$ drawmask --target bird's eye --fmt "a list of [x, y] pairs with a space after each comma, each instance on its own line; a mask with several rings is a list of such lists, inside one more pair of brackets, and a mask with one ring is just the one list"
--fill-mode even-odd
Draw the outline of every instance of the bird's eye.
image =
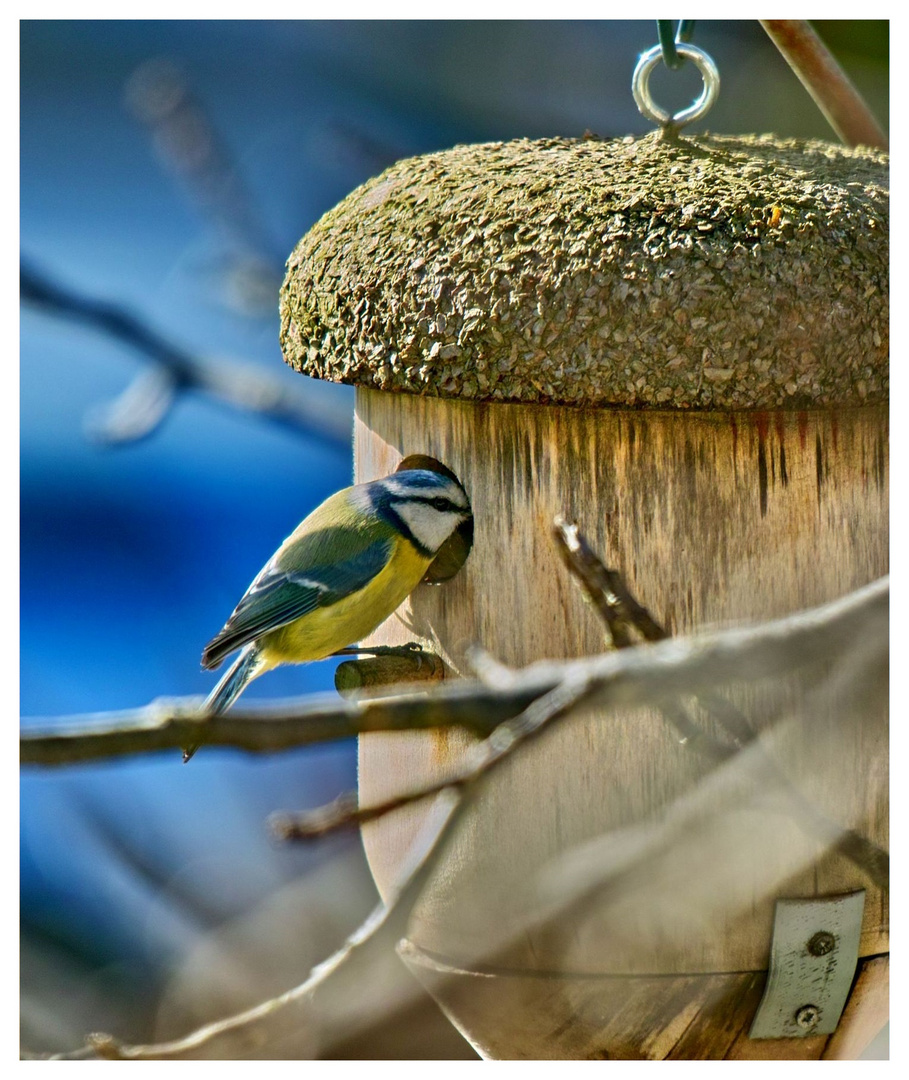
[[451, 509], [451, 505], [447, 499], [439, 497], [432, 500], [432, 504], [434, 508], [441, 512], [445, 512]]

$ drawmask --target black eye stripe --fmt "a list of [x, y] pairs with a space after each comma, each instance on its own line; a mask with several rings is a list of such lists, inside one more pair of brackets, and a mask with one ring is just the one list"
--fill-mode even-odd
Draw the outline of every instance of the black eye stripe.
[[435, 496], [407, 495], [402, 497], [398, 497], [392, 500], [397, 503], [420, 503], [431, 506], [437, 509], [443, 509], [461, 513], [466, 512], [468, 508], [459, 506], [444, 496]]

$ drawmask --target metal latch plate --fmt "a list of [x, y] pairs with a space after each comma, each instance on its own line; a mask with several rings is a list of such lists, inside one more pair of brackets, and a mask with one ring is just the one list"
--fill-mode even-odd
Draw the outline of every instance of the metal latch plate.
[[749, 1034], [752, 1039], [798, 1037], [831, 1034], [835, 1030], [850, 990], [857, 963], [865, 896], [864, 889], [844, 896], [812, 899], [778, 900], [776, 904], [768, 979], [763, 996]]

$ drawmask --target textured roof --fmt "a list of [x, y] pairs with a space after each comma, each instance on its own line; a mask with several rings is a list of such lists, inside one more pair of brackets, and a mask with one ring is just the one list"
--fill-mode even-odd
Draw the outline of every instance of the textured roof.
[[381, 389], [480, 400], [709, 408], [746, 408], [886, 400], [888, 381], [888, 157], [879, 151], [761, 136], [666, 139], [655, 133], [642, 138], [528, 141], [465, 146], [404, 160], [353, 192], [303, 236], [290, 258], [281, 297], [281, 343], [288, 363], [307, 375]]

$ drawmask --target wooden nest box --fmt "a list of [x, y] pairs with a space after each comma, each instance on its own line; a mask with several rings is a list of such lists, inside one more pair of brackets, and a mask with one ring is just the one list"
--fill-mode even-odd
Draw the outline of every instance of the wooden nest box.
[[[886, 154], [764, 137], [645, 138], [526, 141], [461, 147], [400, 162], [354, 192], [315, 225], [292, 253], [282, 294], [282, 344], [287, 362], [306, 375], [356, 384], [355, 463], [359, 482], [390, 473], [410, 454], [430, 455], [457, 473], [473, 504], [476, 538], [463, 570], [443, 586], [422, 585], [375, 636], [383, 644], [417, 640], [444, 660], [448, 676], [471, 675], [466, 649], [478, 643], [507, 665], [601, 653], [603, 630], [560, 563], [550, 535], [555, 514], [569, 516], [652, 612], [677, 635], [778, 618], [835, 599], [886, 574], [888, 561], [888, 187]], [[745, 751], [720, 767], [685, 749], [658, 710], [585, 708], [521, 751], [484, 786], [415, 910], [403, 956], [482, 1055], [494, 1058], [811, 1058], [856, 1056], [886, 1018], [888, 894], [834, 843], [808, 830], [791, 800], [793, 790], [834, 826], [887, 848], [887, 675], [857, 647], [853, 665], [815, 665], [800, 675], [719, 690], [756, 724], [769, 772]], [[808, 998], [776, 1029], [753, 1029], [778, 935], [777, 900], [819, 901], [801, 910], [817, 920], [860, 890], [851, 992], [841, 1018]], [[360, 740], [360, 799], [371, 804], [446, 773], [471, 741], [459, 731], [369, 735]], [[362, 837], [379, 890], [388, 890], [428, 808], [419, 804], [367, 826]], [[561, 886], [611, 862], [619, 874], [568, 891]], [[845, 943], [848, 932], [818, 925], [812, 941]]]

